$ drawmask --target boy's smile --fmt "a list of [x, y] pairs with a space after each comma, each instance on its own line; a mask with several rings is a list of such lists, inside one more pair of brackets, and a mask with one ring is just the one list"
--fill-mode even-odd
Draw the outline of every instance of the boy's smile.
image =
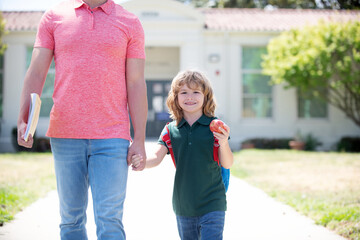
[[202, 114], [203, 110], [202, 111], [204, 100], [204, 95], [201, 89], [197, 88], [189, 88], [185, 83], [180, 89], [178, 95], [178, 102], [181, 108], [184, 112], [184, 114], [194, 114], [199, 115], [197, 114]]

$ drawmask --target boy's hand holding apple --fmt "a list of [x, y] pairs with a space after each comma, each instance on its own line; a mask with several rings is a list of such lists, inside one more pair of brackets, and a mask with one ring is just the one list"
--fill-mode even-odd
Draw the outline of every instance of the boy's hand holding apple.
[[214, 119], [210, 124], [210, 129], [213, 133], [215, 138], [217, 138], [220, 146], [224, 144], [228, 144], [228, 140], [230, 132], [230, 127], [228, 126], [222, 121], [218, 119]]

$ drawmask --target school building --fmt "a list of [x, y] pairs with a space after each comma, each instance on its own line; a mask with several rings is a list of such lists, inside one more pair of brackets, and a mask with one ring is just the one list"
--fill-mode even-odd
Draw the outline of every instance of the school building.
[[[293, 138], [298, 131], [303, 135], [310, 133], [322, 142], [321, 149], [330, 150], [342, 136], [360, 136], [360, 129], [339, 110], [328, 104], [318, 104], [298, 97], [296, 89], [284, 89], [282, 85], [268, 85], [269, 77], [261, 75], [261, 56], [270, 40], [284, 31], [294, 28], [315, 24], [321, 19], [325, 21], [352, 20], [360, 20], [360, 11], [280, 9], [198, 9], [173, 0], [130, 0], [120, 3], [124, 8], [136, 14], [143, 24], [146, 40], [146, 65], [145, 76], [147, 85], [149, 108], [147, 123], [147, 138], [158, 138], [165, 123], [169, 121], [166, 104], [166, 99], [172, 78], [181, 70], [195, 68], [206, 72], [212, 83], [218, 105], [217, 116], [231, 127], [231, 145], [234, 150], [240, 149], [241, 143], [248, 138]], [[8, 12], [2, 13], [6, 21], [7, 34], [2, 39], [7, 45], [7, 49], [0, 61], [0, 152], [13, 151], [11, 132], [16, 126], [19, 109], [20, 95], [25, 74], [30, 62], [33, 44], [35, 39], [38, 24], [43, 12]], [[52, 95], [55, 71], [53, 63], [49, 71], [42, 95], [42, 107], [36, 135], [43, 138], [48, 128], [49, 115], [52, 105]]]

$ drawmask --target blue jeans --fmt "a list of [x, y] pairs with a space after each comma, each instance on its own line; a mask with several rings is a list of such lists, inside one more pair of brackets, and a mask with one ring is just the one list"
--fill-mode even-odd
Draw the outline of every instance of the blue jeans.
[[60, 206], [61, 223], [60, 228], [61, 240], [87, 240], [87, 235], [85, 227], [86, 221], [86, 212], [88, 201], [88, 188], [91, 187], [93, 202], [95, 223], [97, 227], [97, 235], [98, 239], [114, 239], [121, 240], [126, 239], [122, 221], [124, 200], [125, 200], [128, 169], [126, 158], [129, 144], [129, 140], [119, 139], [73, 139], [51, 138], [51, 148], [53, 153], [55, 165], [55, 169]]
[[187, 217], [177, 216], [177, 222], [179, 234], [182, 240], [197, 240], [201, 239], [206, 240], [223, 240], [223, 233], [225, 218], [225, 211], [214, 211], [216, 212], [211, 212], [199, 217]]

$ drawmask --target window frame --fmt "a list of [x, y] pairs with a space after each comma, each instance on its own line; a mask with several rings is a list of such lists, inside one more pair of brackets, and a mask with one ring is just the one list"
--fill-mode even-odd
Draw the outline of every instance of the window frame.
[[[274, 110], [275, 104], [275, 98], [274, 94], [275, 90], [274, 86], [270, 86], [271, 90], [269, 94], [263, 93], [258, 93], [254, 94], [250, 93], [245, 93], [244, 90], [244, 76], [247, 74], [258, 74], [263, 75], [261, 65], [260, 68], [244, 68], [243, 64], [244, 60], [244, 49], [249, 48], [265, 48], [266, 50], [266, 45], [243, 45], [241, 46], [240, 47], [240, 59], [241, 57], [240, 66], [240, 76], [241, 84], [240, 82], [241, 88], [240, 87], [241, 95], [241, 109], [240, 113], [241, 119], [247, 120], [258, 121], [256, 120], [266, 121], [273, 120], [274, 118], [275, 108]], [[260, 117], [248, 117], [244, 116], [245, 105], [245, 99], [259, 99], [258, 95], [259, 96], [269, 97], [271, 104], [270, 111], [270, 116]]]
[[[300, 89], [296, 89], [296, 94], [297, 114], [297, 118], [302, 121], [317, 121], [328, 120], [329, 118], [329, 112], [330, 110], [329, 105], [326, 101], [325, 103], [325, 107], [326, 115], [325, 117], [314, 117], [312, 116], [308, 117], [300, 116], [300, 104], [303, 99], [303, 102], [307, 98], [301, 98], [301, 94]], [[308, 100], [312, 101], [317, 99], [313, 98]]]
[[4, 54], [2, 55], [0, 55], [0, 62], [3, 64], [0, 64], [0, 120], [3, 119], [3, 112], [4, 104], [3, 106], [4, 94], [4, 69], [5, 61]]
[[[45, 99], [53, 101], [53, 97], [52, 99], [54, 88], [54, 84], [52, 84], [52, 86], [51, 93], [45, 93], [43, 88], [41, 96], [42, 103], [42, 107], [40, 111], [40, 118], [49, 118], [50, 116], [50, 112], [53, 105], [51, 105], [50, 110], [49, 112], [45, 112], [44, 114], [44, 105]], [[54, 60], [53, 58], [51, 64], [47, 73], [46, 80], [44, 87], [45, 87], [48, 80], [49, 75], [53, 75], [53, 82], [55, 82], [55, 67]], [[28, 68], [30, 64], [32, 55], [33, 47], [28, 45], [27, 47], [26, 45], [26, 68]]]

